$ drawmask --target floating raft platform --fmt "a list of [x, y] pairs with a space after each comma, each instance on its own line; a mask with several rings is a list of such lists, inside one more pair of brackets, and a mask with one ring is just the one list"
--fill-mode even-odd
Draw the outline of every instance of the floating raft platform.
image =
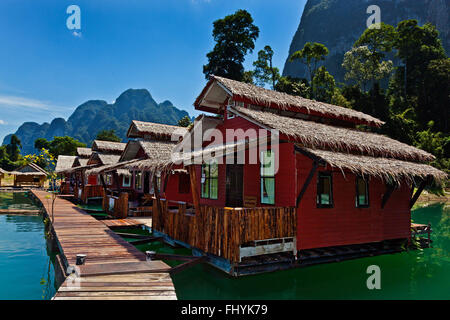
[[[170, 274], [172, 268], [162, 261], [147, 261], [146, 255], [137, 249], [112, 231], [105, 224], [78, 208], [72, 203], [59, 197], [55, 201], [53, 230], [60, 253], [59, 263], [64, 270], [72, 270], [76, 273], [68, 275], [52, 299], [57, 300], [172, 300], [176, 299], [175, 289]], [[38, 199], [45, 209], [48, 216], [51, 216], [51, 209], [45, 198], [49, 193], [38, 190], [32, 190], [33, 196]], [[77, 254], [86, 254], [85, 264], [76, 266]]]
[[152, 218], [148, 217], [140, 217], [138, 218], [114, 219], [107, 219], [100, 221], [103, 222], [107, 227], [112, 228], [120, 228], [141, 227], [146, 227], [151, 228]]

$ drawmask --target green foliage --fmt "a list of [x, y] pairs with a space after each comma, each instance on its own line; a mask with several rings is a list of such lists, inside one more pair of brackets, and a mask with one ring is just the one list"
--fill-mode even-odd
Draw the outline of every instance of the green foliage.
[[253, 77], [254, 79], [254, 72], [251, 70], [247, 71], [246, 70], [243, 74], [242, 82], [250, 84], [254, 84]]
[[52, 141], [48, 141], [44, 138], [40, 138], [35, 141], [35, 145], [41, 146], [42, 145], [48, 146], [48, 148], [42, 148], [40, 151], [47, 150], [52, 157], [56, 159], [60, 155], [72, 155], [72, 156], [76, 155], [76, 149], [79, 147], [86, 147], [86, 144], [82, 143], [77, 140], [73, 138], [68, 136], [62, 137], [55, 137]]
[[350, 51], [345, 53], [342, 65], [347, 71], [345, 75], [345, 80], [353, 80], [358, 85], [362, 87], [363, 91], [366, 91], [367, 82], [374, 82], [382, 79], [391, 74], [393, 67], [393, 62], [389, 60], [387, 61], [381, 61], [378, 59], [374, 59], [374, 55], [367, 46], [353, 47]]
[[108, 141], [117, 142], [121, 142], [121, 138], [119, 138], [116, 134], [115, 130], [113, 129], [108, 130], [104, 129], [97, 133], [96, 140]]
[[253, 72], [253, 76], [255, 79], [256, 84], [263, 87], [267, 84], [271, 84], [273, 89], [280, 77], [279, 69], [277, 67], [273, 67], [272, 60], [274, 52], [270, 46], [265, 46], [263, 50], [258, 51], [258, 59], [252, 64], [255, 68]]
[[190, 126], [192, 122], [190, 118], [187, 116], [184, 117], [178, 121], [178, 126], [184, 127], [188, 127]]
[[335, 86], [335, 81], [332, 75], [330, 75], [323, 66], [318, 68], [313, 79], [312, 86], [314, 94], [315, 99], [319, 101], [330, 103], [333, 96], [335, 92], [336, 84]]
[[20, 154], [20, 148], [22, 147], [20, 139], [15, 135], [12, 135], [11, 138], [10, 142], [6, 147], [6, 151], [8, 155], [10, 161], [14, 162], [19, 160]]
[[50, 147], [50, 143], [47, 139], [43, 138], [39, 138], [35, 140], [34, 147], [38, 150], [45, 149], [49, 149]]
[[277, 91], [282, 92], [289, 94], [306, 98], [310, 98], [310, 87], [308, 81], [305, 79], [294, 78], [287, 76], [282, 76], [276, 84], [274, 89]]
[[[449, 151], [448, 108], [450, 104], [449, 86], [450, 82], [450, 60], [445, 54], [436, 28], [430, 24], [419, 26], [416, 20], [406, 20], [399, 23], [397, 27], [382, 24], [380, 29], [367, 29], [354, 44], [354, 48], [344, 55], [343, 67], [347, 69], [346, 80], [354, 80], [355, 85], [343, 87], [342, 93], [354, 109], [372, 115], [385, 121], [385, 125], [381, 128], [381, 132], [393, 138], [420, 148], [433, 154], [437, 158], [431, 164], [449, 173], [450, 169]], [[387, 53], [395, 50], [395, 54], [404, 65], [392, 71], [392, 61], [383, 61]], [[388, 90], [384, 91], [378, 82], [391, 73]], [[372, 88], [366, 93], [366, 85], [372, 81]]]
[[311, 83], [317, 70], [319, 62], [325, 60], [325, 58], [329, 53], [328, 48], [324, 45], [320, 43], [315, 43], [307, 42], [302, 49], [293, 53], [289, 59], [291, 62], [297, 60], [298, 60], [307, 66], [309, 72]]
[[225, 77], [231, 79], [240, 81], [243, 79], [244, 71], [243, 62], [247, 53], [252, 52], [255, 46], [254, 42], [259, 35], [259, 31], [258, 27], [254, 25], [252, 16], [245, 10], [238, 10], [235, 13], [213, 22], [213, 38], [216, 43], [213, 50], [207, 54], [208, 64], [204, 65], [202, 70], [207, 80], [211, 74]]
[[360, 37], [354, 44], [354, 48], [361, 47], [367, 47], [371, 54], [371, 59], [379, 62], [385, 57], [386, 53], [391, 52], [395, 42], [396, 38], [396, 31], [394, 27], [385, 23], [381, 23], [376, 25], [372, 25], [373, 27], [366, 29]]

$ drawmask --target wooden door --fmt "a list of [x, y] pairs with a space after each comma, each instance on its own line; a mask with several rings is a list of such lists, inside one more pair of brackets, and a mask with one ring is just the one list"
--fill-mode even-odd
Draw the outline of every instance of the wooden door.
[[150, 172], [146, 171], [144, 173], [144, 187], [143, 185], [144, 194], [146, 194], [150, 193]]
[[226, 164], [226, 201], [225, 205], [228, 207], [243, 207], [243, 169], [244, 165], [240, 164]]

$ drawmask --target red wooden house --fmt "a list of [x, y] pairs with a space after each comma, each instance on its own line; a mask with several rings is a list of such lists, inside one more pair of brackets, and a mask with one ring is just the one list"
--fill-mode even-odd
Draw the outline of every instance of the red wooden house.
[[[446, 174], [426, 164], [435, 158], [429, 153], [373, 132], [383, 125], [382, 121], [357, 111], [269, 90], [213, 75], [194, 104], [197, 110], [213, 113], [215, 117], [200, 117], [190, 132], [178, 146], [178, 151], [199, 132], [204, 136], [200, 148], [194, 146], [168, 161], [147, 161], [146, 169], [164, 171], [188, 169], [194, 210], [189, 210], [189, 204], [176, 202], [189, 199], [166, 191], [165, 197], [155, 190], [155, 197], [163, 199], [154, 202], [153, 232], [171, 241], [193, 249], [194, 254], [207, 256], [212, 264], [234, 275], [258, 272], [364, 255], [398, 251], [401, 243], [411, 238], [411, 207], [427, 183], [439, 183], [446, 178]], [[217, 129], [211, 138], [201, 124]], [[244, 163], [236, 163], [239, 151], [246, 156]], [[268, 146], [260, 149], [260, 141], [268, 141]], [[249, 161], [256, 153], [258, 161]], [[361, 131], [356, 127], [364, 126], [367, 130]], [[218, 139], [218, 132], [222, 133], [222, 140]], [[413, 195], [414, 186], [419, 190]], [[174, 159], [183, 159], [182, 164]]]

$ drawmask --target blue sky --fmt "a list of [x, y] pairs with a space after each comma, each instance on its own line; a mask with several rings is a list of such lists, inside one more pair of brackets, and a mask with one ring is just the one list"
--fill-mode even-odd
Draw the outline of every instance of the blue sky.
[[[122, 92], [129, 88], [147, 88], [158, 103], [168, 99], [178, 108], [187, 110], [191, 115], [196, 115], [192, 103], [205, 83], [202, 67], [206, 62], [206, 53], [211, 50], [214, 44], [211, 33], [213, 21], [239, 9], [246, 9], [251, 13], [260, 32], [253, 54], [247, 56], [245, 66], [250, 69], [258, 51], [268, 44], [275, 50], [274, 65], [282, 69], [287, 56], [290, 43], [299, 23], [305, 0], [140, 0], [115, 1], [109, 0], [72, 1], [56, 0], [51, 1], [15, 0], [1, 0], [0, 5], [0, 39], [2, 44], [0, 52], [0, 143], [6, 134], [13, 132], [25, 121], [47, 122], [56, 117], [67, 118], [78, 105], [90, 99], [99, 99], [111, 102]], [[73, 3], [81, 8], [81, 31], [78, 35], [66, 27], [67, 7]]]

